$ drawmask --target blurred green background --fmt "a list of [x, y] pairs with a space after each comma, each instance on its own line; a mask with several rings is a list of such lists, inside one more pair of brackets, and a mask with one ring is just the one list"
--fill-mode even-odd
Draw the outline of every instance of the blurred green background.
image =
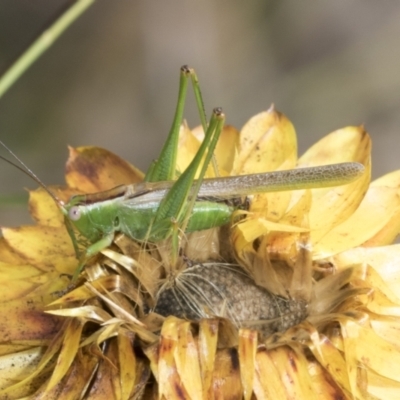
[[[0, 101], [0, 137], [47, 183], [62, 183], [67, 146], [96, 145], [109, 149], [143, 169], [156, 157], [165, 139], [172, 121], [177, 96], [179, 67], [183, 64], [193, 65], [199, 76], [207, 111], [216, 106], [222, 106], [229, 122], [240, 128], [250, 116], [269, 107], [272, 102], [293, 121], [298, 134], [300, 153], [325, 134], [344, 126], [364, 124], [373, 138], [373, 177], [400, 168], [399, 147], [400, 50], [400, 1], [346, 0], [325, 1], [311, 0], [204, 0], [200, 1], [178, 0], [128, 0], [110, 1], [100, 0], [85, 13], [17, 83]], [[0, 71], [4, 71], [69, 2], [56, 0], [0, 0]], [[17, 170], [0, 162], [0, 197], [24, 194], [24, 187], [35, 188], [35, 184]], [[25, 209], [8, 206], [3, 202], [0, 208], [0, 226], [8, 226], [30, 221]], [[194, 104], [190, 100], [186, 115], [191, 127], [199, 123]]]

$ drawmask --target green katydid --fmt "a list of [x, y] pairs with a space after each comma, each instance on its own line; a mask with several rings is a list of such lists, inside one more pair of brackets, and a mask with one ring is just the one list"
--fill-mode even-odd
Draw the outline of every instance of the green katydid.
[[[229, 222], [236, 207], [228, 199], [237, 199], [254, 193], [335, 186], [346, 184], [361, 176], [364, 170], [363, 165], [353, 162], [290, 170], [220, 178], [204, 179], [205, 174], [224, 124], [225, 117], [220, 108], [215, 109], [207, 127], [205, 114], [197, 77], [193, 70], [185, 66], [181, 70], [181, 74], [177, 109], [170, 133], [158, 160], [154, 162], [142, 183], [119, 186], [110, 190], [98, 193], [73, 196], [67, 204], [62, 203], [4, 144], [0, 142], [22, 165], [24, 169], [17, 167], [27, 173], [41, 185], [49, 193], [59, 206], [65, 218], [67, 228], [80, 262], [72, 280], [76, 279], [88, 258], [100, 252], [112, 243], [116, 232], [121, 232], [135, 240], [155, 243], [173, 236], [175, 243], [179, 243], [178, 232], [174, 229], [177, 225], [181, 232], [192, 232], [221, 226]], [[196, 155], [185, 171], [174, 182], [179, 129], [182, 122], [188, 79], [191, 79], [205, 134], [204, 139]], [[82, 256], [79, 253], [74, 228], [91, 243]]]

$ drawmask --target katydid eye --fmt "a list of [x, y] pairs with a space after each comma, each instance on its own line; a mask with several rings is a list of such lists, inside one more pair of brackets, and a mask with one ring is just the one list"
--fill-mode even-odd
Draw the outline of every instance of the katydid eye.
[[68, 215], [70, 219], [70, 220], [75, 221], [79, 220], [81, 216], [81, 211], [79, 207], [78, 206], [74, 206], [69, 210]]

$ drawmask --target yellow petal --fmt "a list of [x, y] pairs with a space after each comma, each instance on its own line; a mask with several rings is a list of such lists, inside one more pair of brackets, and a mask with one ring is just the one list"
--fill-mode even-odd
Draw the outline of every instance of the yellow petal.
[[168, 317], [164, 322], [161, 333], [160, 348], [158, 366], [159, 390], [159, 395], [172, 400], [176, 399], [177, 400], [183, 397], [186, 398], [190, 398], [180, 379], [175, 361], [174, 356], [176, 350], [178, 334], [178, 330], [177, 330], [180, 320], [174, 317]]
[[[369, 136], [363, 128], [359, 127], [348, 127], [336, 131], [326, 136], [311, 147], [298, 161], [298, 166], [303, 167], [332, 164], [352, 161], [364, 164], [367, 170], [369, 170], [371, 146], [371, 141]], [[341, 187], [336, 188], [337, 192], [336, 196], [340, 196], [352, 189], [359, 188], [366, 189], [369, 183], [368, 179], [369, 175], [366, 173], [364, 176], [356, 181], [358, 183], [368, 181], [362, 185], [359, 184], [353, 187], [354, 184], [345, 185]], [[327, 188], [313, 191], [313, 197], [315, 204], [326, 199], [326, 193], [333, 189]], [[360, 194], [362, 199], [364, 193]]]
[[175, 351], [175, 358], [177, 369], [183, 384], [189, 395], [189, 398], [195, 400], [202, 400], [202, 384], [199, 360], [199, 356], [196, 344], [192, 335], [189, 322], [185, 321], [179, 325], [178, 330], [177, 345]]
[[262, 218], [251, 218], [242, 223], [238, 224], [238, 230], [240, 230], [244, 236], [245, 240], [250, 243], [257, 238], [267, 233], [272, 231], [294, 233], [298, 233], [307, 232], [309, 229], [287, 224], [273, 222]]
[[[227, 125], [223, 127], [214, 152], [216, 163], [217, 171], [214, 171], [212, 164], [207, 170], [206, 177], [225, 176], [229, 175], [232, 169], [239, 141], [239, 133], [233, 126]], [[179, 147], [178, 160], [179, 170], [182, 172], [189, 164], [198, 150], [199, 147], [204, 138], [204, 132], [202, 127], [198, 126], [191, 131], [188, 129], [182, 129], [186, 126], [181, 127]]]
[[400, 170], [398, 170], [383, 176], [370, 184], [371, 188], [392, 188], [397, 191], [397, 196], [393, 198], [387, 210], [387, 214], [391, 214], [391, 218], [387, 220], [387, 223], [382, 227], [380, 231], [376, 233], [363, 243], [363, 246], [380, 246], [393, 243], [400, 231]]
[[59, 276], [58, 272], [52, 274], [50, 273], [43, 275], [43, 283], [36, 283], [31, 290], [17, 298], [2, 302], [0, 309], [0, 342], [28, 340], [34, 340], [47, 339], [52, 337], [59, 327], [60, 321], [59, 317], [50, 316], [43, 312], [44, 306], [54, 298], [54, 292], [65, 287], [65, 282]]
[[351, 393], [351, 388], [347, 372], [346, 361], [343, 355], [332, 343], [329, 338], [323, 335], [312, 335], [311, 338], [313, 343], [310, 347], [310, 349], [322, 367], [324, 367], [338, 385], [348, 393]]
[[243, 389], [244, 397], [245, 400], [250, 400], [253, 390], [253, 385], [255, 373], [255, 361], [258, 341], [257, 340], [257, 331], [246, 329], [241, 329], [239, 332], [239, 346], [238, 350], [240, 363], [241, 377]]
[[347, 219], [357, 208], [362, 200], [369, 184], [370, 174], [370, 153], [371, 143], [368, 134], [361, 128], [349, 127], [332, 133], [321, 140], [307, 151], [307, 153], [299, 159], [299, 166], [310, 166], [349, 161], [355, 161], [364, 164], [366, 169], [364, 175], [352, 183], [334, 188], [316, 189], [312, 190], [313, 201], [309, 216], [312, 242], [317, 243], [325, 237], [336, 226]]
[[88, 320], [102, 324], [109, 320], [111, 318], [110, 314], [101, 308], [96, 306], [86, 305], [88, 306], [71, 307], [71, 308], [51, 310], [47, 310], [47, 313], [67, 317], [78, 317], [84, 320]]
[[61, 274], [72, 274], [77, 266], [77, 262], [71, 241], [65, 227], [31, 226], [23, 226], [25, 227], [3, 229], [3, 234], [6, 241], [21, 258], [25, 260], [25, 263], [34, 265], [45, 271], [49, 271], [55, 269]]
[[[31, 215], [38, 224], [54, 227], [64, 226], [64, 219], [63, 215], [60, 211], [59, 206], [54, 200], [43, 188], [40, 188], [29, 192], [29, 210]], [[67, 201], [72, 194], [77, 194], [70, 191], [64, 190], [62, 191], [55, 188], [49, 188], [54, 195], [62, 201]]]
[[76, 357], [64, 378], [56, 385], [50, 389], [48, 389], [44, 386], [30, 399], [35, 400], [48, 400], [66, 398], [74, 399], [82, 397], [87, 388], [87, 383], [92, 376], [97, 366], [98, 362], [97, 358], [91, 355], [81, 355], [80, 357]]
[[92, 380], [90, 390], [86, 398], [89, 400], [95, 400], [121, 399], [121, 388], [118, 382], [120, 378], [117, 367], [118, 363], [118, 351], [115, 338], [112, 338], [108, 344], [104, 353], [104, 358], [100, 359], [93, 381]]
[[349, 396], [338, 386], [336, 382], [334, 382], [326, 371], [318, 362], [314, 362], [310, 360], [308, 368], [311, 376], [312, 384], [314, 392], [317, 396], [318, 400], [323, 400], [344, 399]]
[[381, 177], [371, 182], [371, 186], [374, 187], [388, 187], [400, 189], [400, 170], [396, 170]]
[[400, 258], [400, 244], [395, 244], [395, 245], [372, 248], [364, 248], [362, 247], [351, 249], [347, 251], [336, 255], [331, 259], [338, 271], [348, 267], [349, 265], [360, 264], [370, 265], [380, 276], [385, 283], [396, 296], [400, 299], [400, 265], [398, 261]]
[[[369, 307], [371, 302], [375, 304], [380, 297], [379, 293], [383, 295], [385, 299], [388, 299], [393, 304], [400, 304], [400, 293], [396, 293], [392, 292], [390, 288], [379, 273], [372, 267], [368, 264], [362, 264], [355, 268], [353, 274], [354, 279], [358, 278], [363, 282], [359, 284], [362, 288], [364, 285], [369, 288], [373, 288], [373, 291], [370, 289], [368, 297], [370, 301], [368, 305]], [[354, 282], [354, 286], [358, 286], [359, 282]], [[384, 303], [388, 302], [385, 300]]]
[[[180, 126], [179, 137], [178, 152], [176, 168], [179, 173], [183, 173], [193, 159], [197, 152], [199, 148], [204, 136], [199, 138], [189, 128], [185, 120]], [[200, 127], [196, 129], [199, 129], [202, 131], [202, 128]]]
[[213, 393], [215, 399], [238, 399], [242, 398], [243, 391], [241, 383], [238, 357], [235, 349], [231, 348], [224, 348], [217, 352], [216, 357], [213, 378]]
[[77, 189], [85, 193], [97, 192], [107, 190], [119, 185], [139, 182], [143, 180], [143, 173], [115, 155], [107, 150], [95, 147], [81, 147], [76, 149], [70, 147], [70, 154], [66, 166], [66, 180], [69, 187]]
[[36, 267], [31, 265], [14, 265], [0, 262], [0, 302], [3, 302], [19, 298], [30, 293], [41, 283], [47, 278], [43, 277], [43, 273]]
[[[373, 312], [382, 315], [388, 315], [400, 317], [400, 310], [399, 301], [395, 302], [385, 293], [378, 290], [373, 290], [371, 294], [366, 298], [368, 299], [364, 301], [368, 309]], [[364, 299], [361, 295], [359, 299]]]
[[[10, 353], [0, 357], [0, 391], [11, 385], [22, 378], [32, 373], [43, 355], [43, 347], [33, 347], [23, 351]], [[33, 391], [31, 385], [26, 385], [18, 389], [13, 390], [12, 395], [16, 398], [21, 398], [29, 395]]]
[[324, 137], [307, 150], [298, 160], [298, 165], [303, 167], [323, 165], [352, 161], [361, 162], [361, 163], [369, 157], [371, 149], [371, 141], [369, 136], [362, 126], [358, 127], [349, 126], [335, 131]]
[[136, 363], [136, 356], [134, 352], [133, 341], [134, 338], [133, 335], [129, 335], [121, 329], [117, 337], [118, 343], [118, 355], [120, 374], [121, 396], [121, 400], [128, 400], [135, 387], [135, 383], [137, 380], [136, 372], [137, 368]]
[[371, 370], [367, 370], [368, 393], [378, 399], [400, 399], [400, 383], [398, 380], [394, 380], [386, 378], [378, 374]]
[[218, 168], [221, 176], [229, 175], [233, 167], [235, 157], [237, 152], [237, 148], [239, 144], [239, 133], [237, 129], [232, 126], [228, 125], [223, 127], [220, 138], [218, 142], [215, 150], [215, 154]]
[[[236, 175], [270, 171], [294, 168], [297, 156], [297, 141], [295, 131], [290, 121], [282, 114], [271, 107], [268, 111], [260, 113], [250, 119], [243, 128], [240, 134], [239, 152], [235, 160], [232, 175]], [[290, 192], [278, 192], [253, 196], [250, 211], [263, 212], [264, 217], [277, 222], [286, 210], [289, 204], [291, 196]]]
[[68, 370], [72, 363], [75, 357], [79, 347], [83, 325], [78, 319], [74, 318], [75, 319], [70, 319], [66, 325], [64, 336], [64, 344], [61, 349], [56, 365], [49, 382], [47, 388], [48, 391], [57, 384], [64, 376]]
[[304, 190], [302, 191], [296, 191], [292, 192], [291, 203], [289, 208], [280, 220], [280, 223], [306, 228], [309, 228], [309, 221], [308, 217], [312, 204], [312, 190]]
[[[16, 265], [21, 265], [25, 264], [25, 259], [19, 255], [17, 251], [10, 246], [4, 238], [5, 237], [1, 237], [0, 240], [0, 255], [1, 261], [5, 263], [5, 264]], [[1, 228], [0, 230], [1, 234], [5, 228]]]
[[[400, 227], [400, 222], [394, 219], [400, 212], [400, 199], [397, 193], [397, 189], [388, 187], [370, 187], [362, 202], [355, 212], [344, 222], [330, 230], [325, 237], [316, 238], [316, 235], [312, 234], [314, 241], [314, 258], [325, 258], [332, 255], [358, 246], [368, 241], [377, 235], [381, 234], [386, 237], [385, 230], [389, 229], [386, 233], [391, 232], [389, 237], [393, 231], [390, 226], [394, 227], [394, 231], [398, 231]], [[379, 242], [378, 235], [373, 242]]]
[[269, 351], [269, 354], [274, 363], [274, 364], [278, 371], [280, 378], [284, 385], [287, 398], [312, 399], [317, 399], [316, 393], [313, 390], [311, 378], [308, 372], [308, 364], [305, 356], [300, 353], [295, 352], [291, 349], [283, 346]]
[[311, 190], [305, 190], [303, 191], [298, 191], [302, 194], [298, 197], [296, 192], [292, 192], [292, 198], [293, 204], [285, 214], [280, 219], [278, 224], [274, 225], [270, 222], [264, 223], [262, 229], [260, 225], [255, 233], [262, 234], [269, 234], [268, 245], [268, 250], [272, 258], [277, 259], [286, 260], [287, 262], [297, 256], [297, 245], [300, 239], [298, 236], [309, 231], [308, 221], [308, 215], [312, 202]]
[[268, 111], [260, 113], [250, 119], [241, 130], [240, 139], [239, 152], [234, 164], [232, 175], [237, 175], [261, 172], [271, 171], [279, 169], [284, 163], [287, 169], [295, 166], [297, 155], [297, 141], [295, 131], [290, 121], [282, 114], [271, 107]]
[[[342, 331], [346, 348], [351, 348], [355, 355], [357, 361], [362, 363], [365, 367], [370, 368], [385, 377], [398, 381], [399, 377], [398, 372], [398, 367], [400, 364], [400, 350], [396, 347], [381, 338], [370, 328], [362, 326], [351, 320], [347, 319], [341, 321]], [[352, 366], [348, 365], [349, 369]]]
[[264, 349], [260, 349], [256, 355], [256, 373], [254, 383], [254, 392], [258, 399], [283, 399], [288, 398], [285, 389], [284, 384], [273, 361], [270, 357], [268, 351]]
[[159, 357], [159, 353], [160, 345], [158, 341], [152, 345], [145, 348], [143, 350], [150, 362], [150, 368], [153, 376], [157, 383], [158, 385], [159, 383], [159, 374], [158, 367]]
[[397, 317], [377, 315], [371, 315], [370, 317], [371, 325], [374, 331], [381, 337], [388, 342], [389, 342], [396, 346], [398, 345], [399, 334], [400, 330], [400, 319]]
[[204, 319], [200, 321], [198, 342], [199, 350], [199, 354], [203, 386], [203, 398], [212, 398], [212, 380], [216, 354], [218, 337], [218, 320], [212, 319]]

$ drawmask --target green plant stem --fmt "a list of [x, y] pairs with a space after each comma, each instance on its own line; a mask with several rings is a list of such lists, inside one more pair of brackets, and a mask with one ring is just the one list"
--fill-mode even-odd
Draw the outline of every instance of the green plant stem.
[[53, 23], [51, 27], [44, 31], [6, 72], [0, 77], [0, 99], [4, 94], [18, 79], [57, 39], [89, 6], [93, 4], [96, 0], [78, 0], [59, 18]]

